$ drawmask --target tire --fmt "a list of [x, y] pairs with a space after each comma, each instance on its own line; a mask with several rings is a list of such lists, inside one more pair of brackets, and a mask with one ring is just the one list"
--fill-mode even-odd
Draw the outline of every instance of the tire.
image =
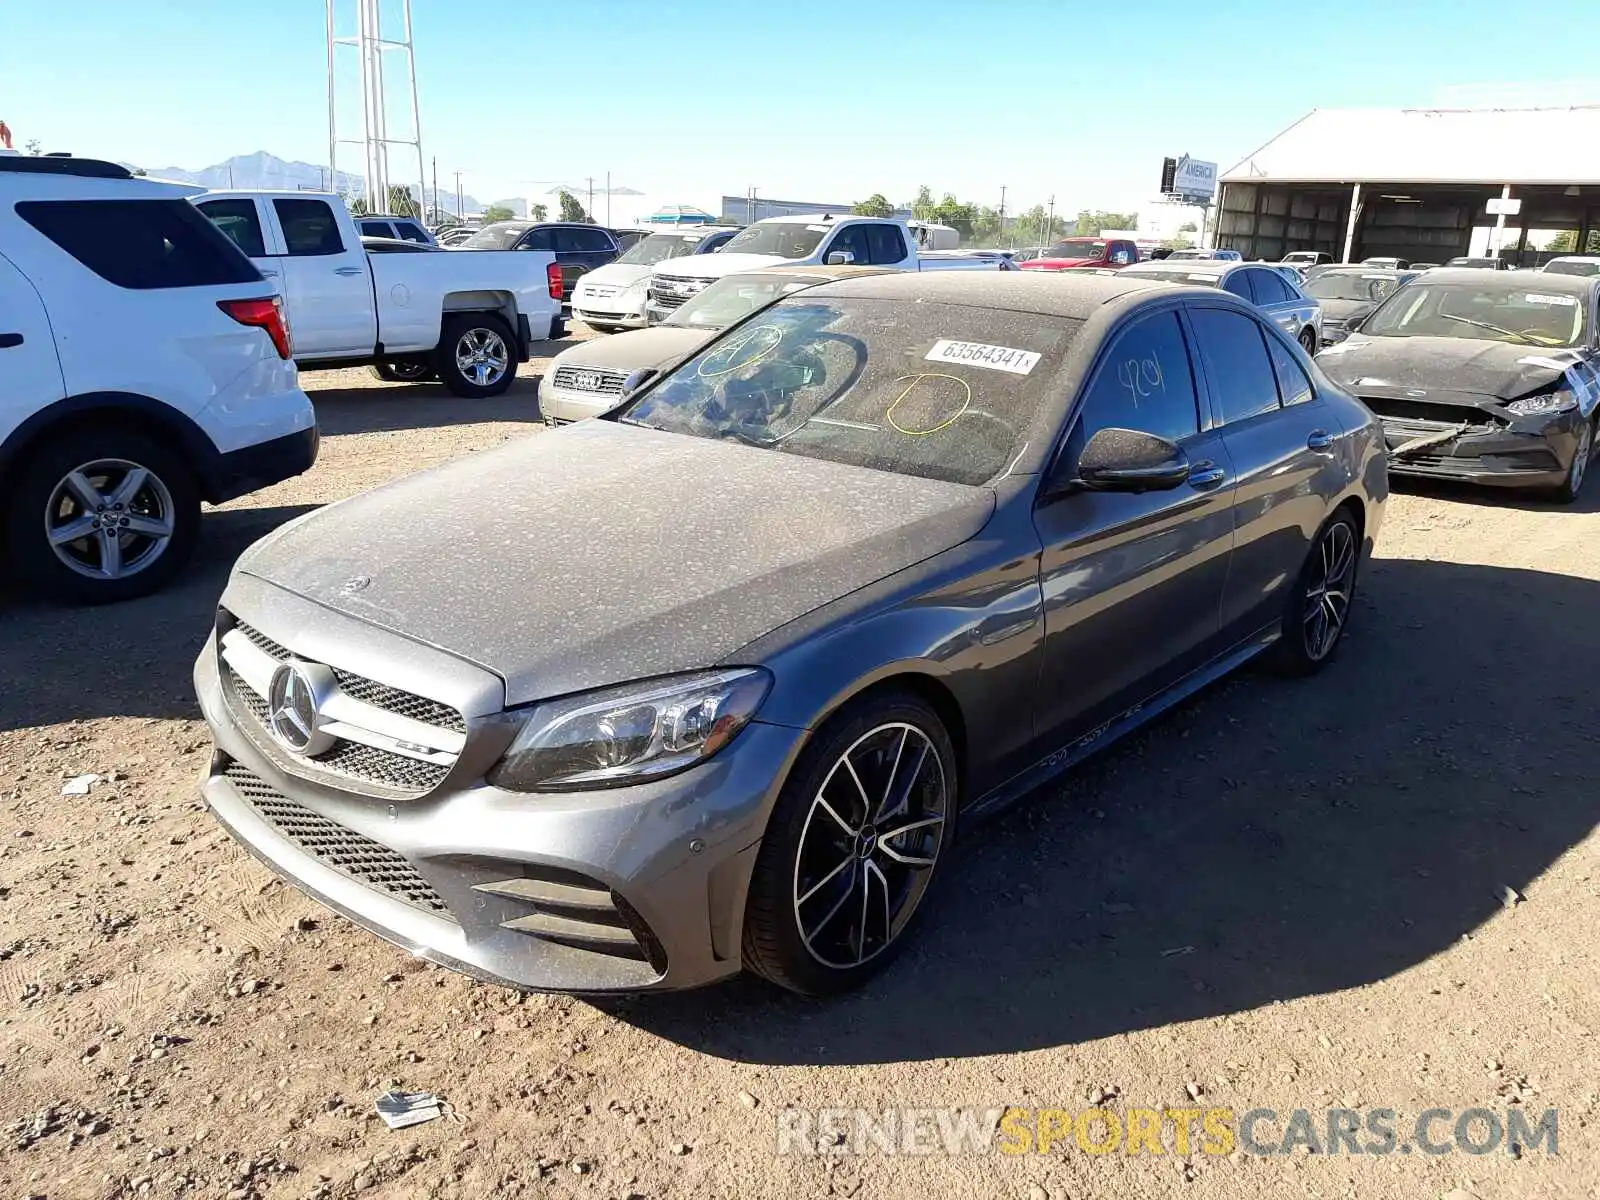
[[1555, 491], [1555, 498], [1559, 503], [1570, 504], [1577, 500], [1587, 478], [1587, 471], [1595, 450], [1596, 438], [1596, 423], [1600, 421], [1600, 413], [1585, 425], [1580, 434], [1580, 443], [1576, 449], [1565, 479]]
[[[36, 594], [65, 603], [88, 604], [113, 603], [154, 593], [170, 581], [191, 555], [199, 534], [200, 500], [192, 471], [170, 451], [136, 431], [103, 428], [65, 435], [30, 450], [5, 505], [6, 548], [22, 586]], [[117, 520], [115, 574], [105, 576], [106, 556], [113, 543], [103, 531], [107, 520]], [[85, 531], [83, 538], [54, 545], [46, 529], [67, 532], [76, 521]], [[85, 483], [106, 507], [91, 509], [83, 490]], [[142, 534], [135, 526], [143, 520], [151, 532]], [[164, 524], [167, 534], [155, 532]]]
[[[753, 870], [743, 928], [743, 962], [747, 968], [779, 987], [809, 996], [831, 995], [854, 988], [888, 964], [902, 947], [954, 842], [958, 795], [955, 757], [949, 736], [933, 708], [916, 695], [896, 691], [866, 697], [832, 717], [804, 749], [779, 796]], [[880, 808], [888, 799], [891, 782], [897, 795], [890, 817], [867, 812], [866, 795]], [[866, 920], [852, 919], [861, 896], [867, 896]], [[855, 776], [842, 764], [847, 753]]]
[[386, 382], [405, 383], [415, 383], [430, 382], [438, 378], [432, 361], [420, 358], [407, 360], [395, 360], [372, 365], [369, 370], [378, 379]]
[[1308, 355], [1314, 357], [1320, 348], [1318, 334], [1313, 326], [1307, 325], [1301, 331], [1298, 339]]
[[515, 341], [509, 328], [499, 317], [488, 313], [468, 313], [451, 317], [444, 323], [440, 344], [433, 356], [434, 367], [445, 387], [455, 395], [467, 398], [484, 398], [499, 395], [508, 390], [516, 376]]
[[[1360, 530], [1348, 510], [1340, 509], [1322, 526], [1312, 544], [1285, 611], [1281, 633], [1275, 648], [1276, 665], [1283, 674], [1306, 677], [1321, 670], [1336, 654], [1348, 625], [1356, 592], [1362, 548]], [[1321, 617], [1320, 624], [1311, 608], [1314, 602]], [[1336, 590], [1327, 585], [1335, 580], [1340, 585]], [[1336, 595], [1342, 597], [1342, 604], [1332, 598]]]

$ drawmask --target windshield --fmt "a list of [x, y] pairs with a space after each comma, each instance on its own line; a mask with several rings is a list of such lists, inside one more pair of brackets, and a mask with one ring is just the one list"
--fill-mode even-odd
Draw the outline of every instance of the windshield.
[[973, 485], [998, 477], [1016, 457], [1041, 406], [1057, 402], [1050, 383], [1082, 321], [957, 305], [857, 299], [809, 299], [803, 294], [785, 299], [682, 363], [620, 416], [624, 422], [691, 436], [740, 441], [752, 446], [899, 473]]
[[1043, 257], [1055, 259], [1099, 259], [1105, 256], [1107, 248], [1105, 241], [1069, 241], [1060, 242], [1051, 247]]
[[675, 310], [661, 324], [702, 329], [721, 329], [733, 325], [751, 313], [771, 303], [780, 297], [820, 283], [822, 279], [799, 279], [792, 276], [747, 273], [728, 276], [714, 282]]
[[498, 224], [486, 227], [465, 240], [461, 245], [467, 248], [477, 248], [499, 250], [511, 249], [530, 226], [511, 224]]
[[1364, 324], [1362, 333], [1377, 336], [1436, 336], [1498, 341], [1542, 347], [1569, 347], [1582, 343], [1586, 330], [1585, 309], [1578, 296], [1544, 291], [1526, 283], [1514, 287], [1491, 276], [1485, 284], [1415, 282], [1395, 292]]
[[744, 253], [774, 255], [785, 258], [798, 259], [810, 256], [831, 229], [831, 225], [796, 223], [763, 223], [748, 226], [723, 246], [723, 253]]
[[1324, 272], [1311, 277], [1302, 287], [1311, 296], [1320, 300], [1334, 300], [1378, 302], [1386, 298], [1399, 286], [1400, 280], [1395, 276], [1370, 273], [1342, 273]]
[[650, 265], [669, 259], [692, 254], [705, 235], [701, 231], [692, 234], [674, 233], [652, 233], [636, 243], [618, 258], [617, 262], [624, 264]]
[[1593, 260], [1554, 260], [1546, 264], [1543, 269], [1545, 273], [1584, 276], [1600, 274], [1600, 259]]

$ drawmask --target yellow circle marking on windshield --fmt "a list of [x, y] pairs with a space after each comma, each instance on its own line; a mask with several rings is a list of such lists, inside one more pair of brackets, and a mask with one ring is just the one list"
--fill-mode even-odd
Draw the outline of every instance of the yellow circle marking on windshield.
[[[971, 407], [972, 397], [970, 385], [960, 377], [939, 373], [924, 373], [915, 375], [898, 377], [891, 382], [897, 383], [903, 380], [909, 380], [908, 384], [887, 409], [885, 416], [891, 426], [904, 435], [917, 437], [931, 435], [944, 429], [953, 423]], [[932, 379], [950, 380], [963, 388], [964, 398], [959, 409], [944, 420], [929, 428], [916, 429], [904, 427], [895, 419], [895, 410], [923, 382]]]
[[[774, 351], [783, 339], [784, 329], [774, 324], [764, 324], [738, 334], [709, 353], [698, 366], [697, 373], [702, 378], [718, 378], [759, 363]], [[720, 359], [729, 363], [720, 369], [708, 370], [707, 366]], [[756, 352], [748, 356], [740, 355], [754, 343], [757, 347]]]

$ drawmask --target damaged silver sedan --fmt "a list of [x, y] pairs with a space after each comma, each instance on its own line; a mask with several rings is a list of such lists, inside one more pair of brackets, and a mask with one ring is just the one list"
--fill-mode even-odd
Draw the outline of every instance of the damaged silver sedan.
[[1392, 472], [1546, 491], [1568, 503], [1578, 497], [1596, 448], [1597, 405], [1600, 401], [1600, 278], [1464, 269], [1433, 270], [1395, 292], [1340, 343], [1323, 350], [1317, 361], [1330, 378], [1363, 401], [1382, 421]]

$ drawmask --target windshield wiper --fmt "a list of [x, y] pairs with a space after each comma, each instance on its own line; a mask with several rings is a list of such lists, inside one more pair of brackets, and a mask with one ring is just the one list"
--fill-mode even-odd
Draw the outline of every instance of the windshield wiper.
[[1520, 332], [1507, 329], [1482, 321], [1453, 314], [1440, 312], [1438, 315], [1443, 318], [1463, 323], [1507, 336], [1529, 345], [1539, 345], [1535, 340]]

